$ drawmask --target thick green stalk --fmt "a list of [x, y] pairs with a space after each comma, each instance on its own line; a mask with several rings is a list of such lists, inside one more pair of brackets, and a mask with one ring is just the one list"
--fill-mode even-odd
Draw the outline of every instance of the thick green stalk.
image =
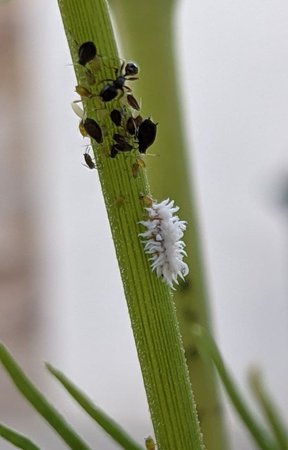
[[[159, 449], [198, 450], [203, 447], [196, 411], [176, 318], [175, 308], [168, 288], [151, 271], [138, 235], [141, 230], [138, 222], [144, 218], [144, 204], [139, 198], [143, 193], [148, 195], [148, 186], [145, 172], [141, 169], [136, 179], [132, 175], [132, 165], [136, 160], [135, 151], [128, 155], [121, 153], [114, 160], [108, 156], [114, 130], [108, 114], [103, 110], [106, 106], [98, 99], [86, 101], [86, 112], [89, 117], [95, 117], [104, 132], [104, 144], [93, 146], [99, 175], [115, 245], [137, 349], [155, 433]], [[96, 73], [96, 82], [91, 88], [98, 94], [100, 89], [99, 81], [112, 77], [114, 72], [111, 66], [120, 65], [105, 0], [58, 0], [67, 37], [78, 78], [82, 84], [85, 79], [85, 69], [76, 65], [77, 53], [75, 49], [75, 42], [82, 43], [88, 40], [95, 42], [99, 52], [104, 57], [98, 60], [100, 68]], [[108, 104], [109, 108], [119, 105], [120, 100]]]
[[157, 145], [150, 150], [160, 156], [147, 158], [147, 165], [149, 169], [149, 181], [156, 197], [168, 196], [174, 199], [181, 208], [181, 215], [189, 224], [185, 237], [190, 273], [185, 282], [175, 294], [175, 301], [181, 334], [183, 341], [192, 385], [195, 396], [205, 443], [210, 450], [225, 450], [226, 444], [214, 373], [211, 365], [202, 359], [195, 349], [195, 343], [190, 331], [191, 324], [197, 322], [209, 329], [209, 318], [202, 258], [200, 248], [197, 215], [185, 146], [177, 79], [181, 74], [181, 67], [177, 67], [177, 61], [174, 50], [174, 32], [175, 0], [148, 0], [135, 2], [135, 0], [110, 0], [125, 53], [121, 56], [137, 61], [141, 70], [139, 80], [133, 89], [142, 99], [142, 110], [159, 123]]

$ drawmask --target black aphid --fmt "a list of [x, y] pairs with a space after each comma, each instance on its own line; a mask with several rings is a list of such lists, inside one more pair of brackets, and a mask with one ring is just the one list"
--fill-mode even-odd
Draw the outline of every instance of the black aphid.
[[132, 94], [128, 94], [127, 97], [127, 101], [130, 106], [134, 109], [138, 111], [140, 111], [140, 107], [136, 99]]
[[119, 91], [122, 91], [122, 96], [124, 93], [124, 88], [128, 90], [128, 91], [132, 91], [129, 87], [125, 86], [125, 82], [135, 80], [139, 79], [135, 77], [131, 77], [126, 74], [126, 72], [123, 73], [123, 70], [125, 63], [123, 62], [120, 68], [120, 70], [116, 69], [115, 74], [116, 78], [114, 79], [108, 79], [104, 81], [110, 81], [111, 83], [106, 84], [101, 90], [99, 95], [104, 102], [108, 102], [112, 100], [117, 97]]
[[143, 121], [143, 119], [141, 115], [139, 115], [134, 119], [136, 126], [137, 130], [138, 129], [140, 125]]
[[86, 164], [89, 169], [95, 169], [95, 167], [96, 167], [94, 162], [91, 157], [88, 153], [85, 153], [83, 154], [84, 158]]
[[110, 113], [110, 117], [113, 123], [118, 127], [121, 125], [122, 117], [122, 115], [120, 111], [116, 109], [115, 109]]
[[129, 134], [133, 136], [137, 135], [136, 134], [137, 129], [135, 121], [135, 120], [132, 116], [128, 118], [126, 125], [126, 129]]
[[78, 63], [81, 65], [85, 66], [86, 64], [94, 59], [97, 53], [97, 51], [96, 47], [94, 43], [90, 41], [87, 41], [80, 45], [79, 49], [78, 50]]
[[141, 123], [143, 122], [143, 120], [142, 116], [138, 115], [136, 118], [132, 117], [133, 116], [129, 117], [126, 123], [126, 130], [131, 136], [135, 136], [136, 135]]
[[94, 119], [88, 118], [87, 117], [83, 123], [83, 126], [85, 130], [89, 136], [96, 140], [97, 143], [102, 143], [103, 141], [102, 131], [101, 128]]
[[81, 134], [83, 137], [87, 137], [88, 135], [88, 134], [85, 129], [84, 127], [84, 123], [82, 119], [79, 124], [79, 130]]
[[113, 136], [113, 140], [117, 143], [113, 145], [117, 150], [121, 152], [130, 151], [133, 149], [133, 146], [127, 142], [123, 136], [119, 134], [115, 133]]
[[117, 148], [116, 148], [114, 144], [111, 148], [110, 152], [110, 156], [111, 158], [115, 158], [117, 156], [118, 152]]
[[146, 153], [147, 148], [151, 146], [153, 143], [156, 137], [157, 128], [157, 124], [153, 123], [149, 118], [141, 122], [137, 132], [137, 138], [139, 146], [139, 152], [142, 153]]

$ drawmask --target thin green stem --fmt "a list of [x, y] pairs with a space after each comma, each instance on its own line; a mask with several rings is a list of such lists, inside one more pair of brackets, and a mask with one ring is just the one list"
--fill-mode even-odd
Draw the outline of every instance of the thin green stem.
[[77, 387], [62, 373], [58, 370], [53, 367], [49, 364], [46, 364], [46, 366], [49, 371], [64, 387], [70, 394], [87, 413], [100, 426], [125, 450], [143, 450], [143, 448], [139, 445], [115, 422], [103, 412], [100, 408], [96, 407], [88, 397]]
[[[96, 98], [85, 102], [85, 115], [96, 119], [104, 132], [104, 143], [93, 147], [113, 238], [122, 278], [134, 335], [156, 438], [159, 450], [164, 449], [198, 450], [202, 448], [202, 440], [179, 331], [173, 301], [168, 287], [151, 272], [148, 259], [144, 252], [138, 234], [142, 231], [139, 222], [145, 217], [145, 210], [141, 196], [150, 194], [145, 171], [141, 168], [136, 178], [132, 174], [132, 167], [139, 156], [135, 150], [127, 155], [122, 153], [112, 160], [109, 155], [113, 135], [115, 128], [111, 122], [108, 112], [116, 107], [120, 108], [124, 106], [125, 114], [130, 114], [123, 97], [112, 102], [104, 103]], [[77, 45], [89, 40], [95, 42], [100, 56], [98, 60], [99, 67], [95, 74], [96, 80], [91, 88], [96, 96], [106, 80], [115, 76], [111, 61], [120, 63], [106, 3], [102, 0], [59, 0], [60, 9], [79, 83], [85, 83], [85, 68], [77, 66]]]
[[10, 354], [2, 344], [0, 344], [0, 360], [3, 366], [9, 375], [14, 384], [19, 391], [34, 408], [49, 424], [59, 435], [72, 450], [89, 450], [89, 447], [85, 443], [51, 404], [46, 399], [42, 393], [34, 386], [24, 373]]
[[287, 431], [284, 425], [281, 420], [280, 416], [275, 407], [271, 399], [268, 395], [266, 391], [264, 390], [259, 371], [252, 370], [249, 375], [249, 382], [253, 393], [260, 406], [268, 424], [270, 427], [275, 437], [275, 441], [279, 447], [279, 450], [288, 450], [288, 438]]
[[257, 423], [245, 402], [241, 396], [239, 390], [225, 366], [219, 351], [213, 339], [201, 326], [195, 325], [192, 330], [200, 351], [207, 357], [208, 356], [212, 360], [225, 389], [229, 397], [237, 412], [245, 424], [258, 447], [263, 450], [276, 450], [273, 442], [264, 429]]
[[41, 449], [32, 442], [32, 441], [21, 434], [2, 424], [0, 424], [0, 436], [7, 441], [15, 446], [24, 450], [39, 450]]

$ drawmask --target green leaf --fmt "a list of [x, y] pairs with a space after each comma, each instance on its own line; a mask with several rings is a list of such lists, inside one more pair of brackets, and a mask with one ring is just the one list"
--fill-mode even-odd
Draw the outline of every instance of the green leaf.
[[15, 446], [24, 450], [40, 450], [40, 448], [34, 444], [34, 443], [24, 436], [6, 426], [2, 424], [0, 424], [0, 436], [2, 437]]
[[123, 448], [126, 450], [143, 450], [143, 447], [141, 447], [114, 421], [109, 417], [100, 409], [94, 405], [90, 399], [82, 392], [62, 373], [46, 362], [46, 366], [49, 371], [65, 388], [70, 394], [80, 405], [88, 414], [91, 417]]
[[257, 400], [266, 419], [275, 437], [275, 439], [281, 450], [288, 450], [288, 444], [287, 431], [281, 421], [280, 416], [277, 411], [272, 401], [263, 387], [263, 386], [259, 371], [253, 370], [252, 369], [248, 377], [249, 382], [256, 399]]
[[36, 389], [36, 388], [30, 381], [16, 362], [12, 356], [2, 344], [0, 344], [0, 361], [10, 376], [14, 384], [20, 392], [26, 399], [63, 439], [70, 448], [74, 450], [89, 450], [89, 448], [58, 412], [46, 399], [42, 393]]
[[194, 335], [200, 352], [202, 352], [204, 356], [208, 357], [212, 360], [220, 378], [233, 405], [251, 434], [259, 448], [263, 450], [272, 450], [276, 448], [272, 440], [264, 429], [257, 423], [240, 393], [234, 381], [225, 366], [216, 344], [210, 335], [206, 332], [204, 328], [198, 325], [192, 326], [192, 332]]

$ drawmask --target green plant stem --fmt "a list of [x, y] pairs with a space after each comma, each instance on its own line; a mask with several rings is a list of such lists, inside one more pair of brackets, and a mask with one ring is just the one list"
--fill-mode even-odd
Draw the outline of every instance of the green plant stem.
[[2, 344], [0, 344], [0, 360], [3, 366], [11, 378], [14, 384], [19, 391], [34, 408], [49, 424], [59, 435], [70, 448], [74, 450], [89, 450], [89, 447], [85, 443], [51, 404], [46, 399], [42, 393], [35, 387], [27, 377], [14, 359]]
[[276, 442], [281, 450], [288, 450], [288, 444], [287, 431], [271, 399], [266, 392], [263, 387], [262, 382], [259, 371], [252, 370], [249, 375], [249, 380], [250, 386], [254, 395], [259, 404], [268, 424], [270, 427], [275, 437]]
[[204, 362], [195, 349], [195, 343], [190, 331], [191, 324], [196, 322], [209, 329], [210, 325], [207, 296], [199, 236], [197, 212], [187, 154], [191, 149], [186, 149], [183, 126], [183, 107], [179, 96], [178, 87], [181, 77], [181, 67], [175, 51], [175, 6], [179, 3], [175, 0], [146, 0], [135, 3], [135, 0], [109, 0], [115, 17], [117, 28], [120, 32], [121, 44], [124, 50], [122, 57], [136, 61], [140, 67], [139, 81], [133, 84], [133, 90], [142, 100], [142, 110], [146, 116], [152, 116], [155, 121], [159, 122], [157, 138], [157, 144], [151, 148], [150, 153], [157, 153], [159, 157], [146, 157], [152, 191], [157, 198], [169, 197], [174, 199], [181, 208], [181, 217], [189, 222], [185, 238], [190, 273], [186, 280], [175, 293], [175, 303], [187, 361], [205, 443], [209, 450], [224, 450], [227, 446], [215, 377], [211, 364]]
[[241, 395], [240, 394], [239, 390], [225, 366], [219, 351], [212, 337], [199, 325], [195, 325], [192, 329], [193, 334], [201, 352], [203, 352], [204, 356], [212, 360], [224, 387], [231, 401], [239, 415], [243, 421], [258, 447], [263, 450], [275, 450], [275, 446], [271, 438], [268, 436], [266, 431], [257, 423]]
[[24, 450], [40, 450], [40, 448], [35, 445], [32, 441], [21, 434], [17, 432], [2, 424], [0, 424], [0, 436], [15, 446]]
[[[168, 287], [152, 273], [138, 235], [141, 230], [138, 222], [144, 218], [144, 206], [140, 199], [141, 193], [148, 194], [149, 190], [145, 172], [141, 169], [137, 178], [133, 178], [131, 168], [136, 157], [135, 152], [128, 154], [120, 154], [114, 159], [107, 157], [112, 140], [113, 128], [109, 115], [104, 112], [95, 111], [96, 107], [106, 108], [119, 107], [121, 99], [105, 105], [96, 100], [86, 102], [86, 113], [95, 117], [105, 132], [104, 145], [93, 147], [117, 256], [122, 278], [137, 350], [142, 372], [156, 438], [159, 450], [164, 449], [199, 450], [203, 445], [193, 397], [176, 318], [175, 308]], [[100, 88], [98, 83], [114, 75], [108, 61], [119, 61], [106, 4], [103, 0], [59, 0], [60, 9], [73, 60], [78, 77], [78, 81], [82, 82], [81, 67], [77, 68], [76, 62], [75, 41], [81, 44], [89, 39], [96, 43], [99, 53], [104, 56], [96, 75], [96, 94]]]

